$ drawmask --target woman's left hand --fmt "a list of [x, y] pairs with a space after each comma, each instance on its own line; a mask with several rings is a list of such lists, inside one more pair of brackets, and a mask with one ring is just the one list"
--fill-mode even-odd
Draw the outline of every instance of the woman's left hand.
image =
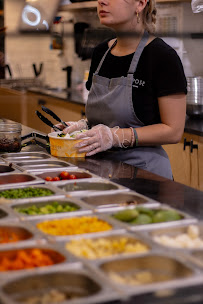
[[109, 149], [113, 146], [113, 135], [111, 129], [105, 125], [101, 124], [95, 126], [90, 130], [81, 134], [77, 135], [75, 139], [80, 139], [85, 138], [84, 140], [74, 146], [77, 148], [79, 153], [87, 152], [86, 156], [91, 156], [97, 153], [108, 150]]

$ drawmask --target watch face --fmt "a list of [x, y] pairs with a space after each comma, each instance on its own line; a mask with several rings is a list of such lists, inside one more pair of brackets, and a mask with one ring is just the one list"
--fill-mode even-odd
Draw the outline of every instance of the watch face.
[[22, 10], [20, 21], [19, 30], [22, 31], [27, 31], [25, 32], [34, 31], [47, 32], [49, 31], [54, 19], [61, 1], [62, 0], [25, 0]]

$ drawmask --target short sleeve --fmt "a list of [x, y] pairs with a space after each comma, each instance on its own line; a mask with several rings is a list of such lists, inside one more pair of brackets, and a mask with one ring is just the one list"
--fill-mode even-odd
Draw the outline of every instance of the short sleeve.
[[178, 55], [174, 49], [170, 48], [166, 50], [165, 50], [160, 54], [157, 66], [155, 81], [156, 92], [156, 96], [159, 97], [165, 96], [178, 93], [182, 93], [187, 94], [187, 83], [182, 63]]

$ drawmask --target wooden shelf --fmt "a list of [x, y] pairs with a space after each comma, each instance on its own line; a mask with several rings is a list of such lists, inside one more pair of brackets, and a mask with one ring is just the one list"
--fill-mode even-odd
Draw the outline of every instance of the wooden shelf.
[[[67, 11], [76, 10], [89, 9], [87, 10], [96, 9], [97, 7], [97, 1], [88, 1], [84, 2], [80, 2], [64, 5], [60, 6], [59, 11]], [[191, 2], [191, 0], [158, 0], [155, 2], [160, 3], [169, 3], [174, 2], [172, 3], [179, 2]]]
[[59, 10], [62, 11], [72, 10], [89, 9], [96, 9], [97, 5], [97, 1], [88, 1], [86, 2], [79, 2], [66, 5], [60, 6]]

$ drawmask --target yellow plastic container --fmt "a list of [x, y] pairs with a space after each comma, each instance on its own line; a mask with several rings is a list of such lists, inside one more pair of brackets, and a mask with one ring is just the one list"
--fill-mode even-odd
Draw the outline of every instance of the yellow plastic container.
[[50, 143], [50, 148], [51, 154], [52, 156], [63, 157], [85, 157], [86, 153], [78, 153], [78, 150], [73, 147], [79, 142], [83, 140], [77, 140], [73, 138], [71, 138], [57, 137], [58, 132], [52, 132], [54, 133], [49, 133], [48, 135]]

